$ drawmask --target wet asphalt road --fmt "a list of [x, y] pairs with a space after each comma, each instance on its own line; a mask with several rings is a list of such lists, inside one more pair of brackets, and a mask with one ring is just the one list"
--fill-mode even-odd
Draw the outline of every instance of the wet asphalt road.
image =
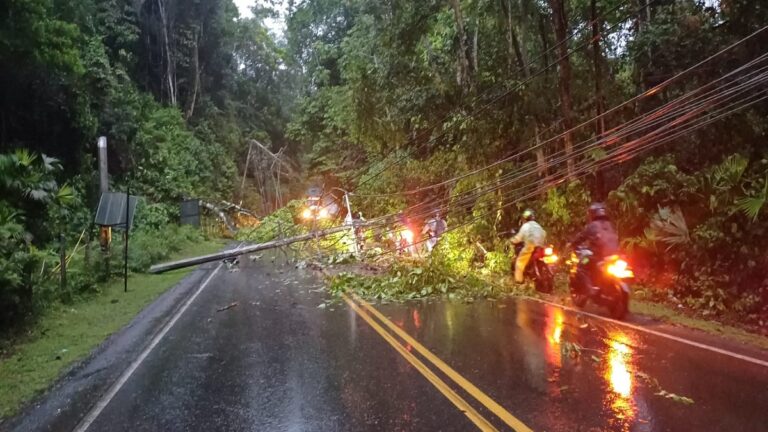
[[[87, 431], [449, 431], [476, 430], [476, 425], [354, 311], [342, 301], [320, 307], [327, 298], [317, 277], [309, 271], [271, 264], [266, 257], [256, 262], [244, 259], [238, 272], [221, 269], [115, 394]], [[379, 311], [533, 431], [768, 431], [768, 367], [763, 366], [528, 300], [509, 299], [466, 304], [439, 301], [373, 305]], [[68, 397], [53, 414], [54, 401], [45, 401], [14, 422], [15, 430], [72, 430], [87, 412], [85, 400], [95, 403], [105, 387], [87, 386], [87, 376], [70, 392], [66, 381], [47, 398]], [[398, 339], [408, 352], [416, 354], [431, 370], [499, 430], [510, 430], [500, 418], [425, 359], [411, 345]], [[189, 284], [199, 286], [210, 267]], [[124, 370], [125, 365], [116, 360], [113, 369]], [[98, 353], [88, 363], [103, 361]]]

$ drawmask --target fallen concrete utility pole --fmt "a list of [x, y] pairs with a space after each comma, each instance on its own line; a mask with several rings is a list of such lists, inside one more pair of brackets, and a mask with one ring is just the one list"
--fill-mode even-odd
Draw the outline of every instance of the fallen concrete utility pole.
[[263, 250], [281, 247], [291, 244], [310, 240], [349, 230], [349, 225], [345, 225], [312, 232], [304, 235], [302, 235], [243, 247], [212, 254], [160, 264], [152, 266], [149, 271], [155, 274], [177, 269], [193, 266], [209, 262], [218, 261]]

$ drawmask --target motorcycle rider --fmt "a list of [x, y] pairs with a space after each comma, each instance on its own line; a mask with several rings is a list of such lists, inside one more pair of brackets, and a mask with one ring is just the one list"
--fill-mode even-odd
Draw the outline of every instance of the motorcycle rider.
[[607, 257], [618, 254], [619, 250], [619, 241], [617, 232], [608, 217], [605, 205], [601, 203], [592, 203], [588, 210], [588, 217], [589, 221], [586, 227], [571, 241], [570, 245], [577, 246], [584, 244], [593, 254], [588, 256], [578, 263], [578, 273], [579, 288], [588, 294], [593, 294], [592, 276], [597, 264], [604, 260]]
[[515, 264], [515, 283], [523, 283], [525, 269], [536, 247], [545, 247], [546, 237], [546, 231], [535, 221], [535, 214], [532, 209], [527, 209], [522, 213], [522, 218], [524, 222], [517, 234], [513, 237], [512, 242], [514, 244], [525, 243], [517, 258]]

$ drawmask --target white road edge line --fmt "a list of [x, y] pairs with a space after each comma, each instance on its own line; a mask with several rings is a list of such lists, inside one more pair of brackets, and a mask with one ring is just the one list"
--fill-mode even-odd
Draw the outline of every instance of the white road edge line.
[[768, 362], [760, 359], [736, 353], [709, 345], [693, 341], [680, 337], [649, 329], [629, 323], [602, 316], [545, 300], [527, 296], [522, 296], [522, 298], [551, 305], [559, 308], [623, 326], [631, 328], [635, 330], [651, 334], [679, 342], [702, 349], [714, 352], [735, 358], [768, 368]]
[[155, 347], [163, 338], [196, 298], [203, 290], [218, 272], [222, 266], [221, 262], [200, 286], [196, 292], [191, 296], [175, 314], [173, 317], [152, 340], [151, 342], [131, 364], [94, 406], [74, 430], [74, 432], [85, 432], [97, 418], [108, 404]]

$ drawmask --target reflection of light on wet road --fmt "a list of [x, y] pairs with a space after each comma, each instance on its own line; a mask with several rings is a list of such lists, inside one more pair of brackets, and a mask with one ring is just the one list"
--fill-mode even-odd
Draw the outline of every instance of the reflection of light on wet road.
[[414, 326], [418, 329], [421, 327], [421, 321], [419, 312], [417, 309], [413, 309], [412, 315], [413, 319]]
[[607, 366], [604, 376], [612, 392], [606, 394], [606, 403], [614, 413], [621, 425], [621, 430], [628, 430], [636, 414], [636, 409], [632, 395], [633, 389], [632, 361], [633, 351], [629, 344], [629, 336], [619, 331], [615, 331], [610, 334], [608, 339]]
[[546, 351], [547, 362], [559, 369], [562, 365], [561, 350], [560, 344], [563, 330], [564, 314], [561, 309], [553, 308], [548, 308], [547, 311], [545, 331], [545, 335], [547, 340]]
[[445, 320], [449, 335], [452, 337], [454, 333], [454, 308], [449, 306], [445, 308]]
[[609, 379], [613, 391], [626, 398], [630, 396], [632, 385], [632, 378], [627, 366], [627, 359], [631, 354], [630, 348], [625, 344], [611, 339], [609, 353]]
[[548, 314], [548, 321], [547, 319], [548, 328], [547, 335], [550, 343], [555, 345], [560, 344], [563, 327], [563, 311], [560, 309], [554, 309], [550, 308], [551, 313]]

